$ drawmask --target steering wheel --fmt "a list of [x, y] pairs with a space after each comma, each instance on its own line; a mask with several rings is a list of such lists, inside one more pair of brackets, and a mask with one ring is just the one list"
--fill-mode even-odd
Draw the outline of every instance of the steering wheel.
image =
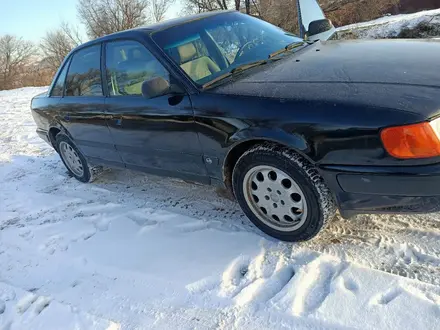
[[246, 52], [250, 50], [256, 46], [255, 42], [256, 41], [252, 40], [247, 42], [242, 46], [240, 47], [235, 57], [234, 62], [239, 58]]

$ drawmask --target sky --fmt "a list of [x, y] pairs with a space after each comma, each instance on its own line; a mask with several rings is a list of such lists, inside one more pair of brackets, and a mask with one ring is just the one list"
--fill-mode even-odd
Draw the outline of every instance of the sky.
[[[48, 30], [57, 28], [63, 20], [75, 25], [81, 25], [76, 14], [76, 6], [77, 0], [0, 0], [0, 36], [6, 34], [11, 34], [38, 43]], [[167, 14], [167, 18], [176, 17], [179, 11], [179, 5], [177, 4], [172, 7]]]

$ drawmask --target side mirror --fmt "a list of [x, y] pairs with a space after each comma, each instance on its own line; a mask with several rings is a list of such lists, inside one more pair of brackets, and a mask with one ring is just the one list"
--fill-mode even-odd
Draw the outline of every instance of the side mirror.
[[307, 33], [311, 36], [326, 32], [334, 28], [333, 24], [332, 23], [329, 19], [319, 19], [321, 20], [316, 20], [311, 22], [309, 25]]
[[328, 19], [321, 19], [310, 22], [306, 36], [307, 39], [317, 40], [318, 39], [323, 40], [327, 40], [331, 38], [334, 34], [336, 30], [334, 26], [330, 20]]
[[147, 80], [142, 83], [142, 94], [144, 97], [149, 99], [168, 94], [169, 93], [171, 89], [170, 87], [170, 83], [162, 77], [157, 77]]

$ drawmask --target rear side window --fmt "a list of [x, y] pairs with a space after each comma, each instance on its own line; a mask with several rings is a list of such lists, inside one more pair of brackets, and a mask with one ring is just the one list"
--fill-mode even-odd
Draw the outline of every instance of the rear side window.
[[142, 83], [147, 80], [157, 77], [161, 77], [168, 81], [170, 77], [168, 72], [156, 58], [149, 52], [145, 46], [135, 41], [126, 40], [122, 41], [109, 42], [106, 46], [106, 63], [108, 88], [111, 96], [129, 95], [134, 96], [138, 96], [142, 95]]
[[101, 77], [100, 69], [101, 47], [99, 44], [94, 46], [89, 47], [80, 50], [73, 55], [67, 76], [66, 83], [66, 89], [65, 96], [103, 96]]
[[68, 68], [69, 66], [69, 61], [67, 61], [64, 66], [56, 81], [56, 82], [53, 87], [51, 94], [52, 97], [61, 97], [63, 96], [64, 86]]

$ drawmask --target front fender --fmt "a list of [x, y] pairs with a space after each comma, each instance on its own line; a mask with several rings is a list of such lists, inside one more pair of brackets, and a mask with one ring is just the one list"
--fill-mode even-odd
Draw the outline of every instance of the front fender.
[[228, 149], [226, 156], [222, 165], [223, 182], [227, 188], [232, 189], [232, 184], [231, 180], [233, 168], [241, 155], [255, 145], [260, 143], [271, 142], [285, 146], [297, 152], [311, 163], [314, 164], [311, 158], [312, 150], [305, 139], [301, 135], [294, 133], [290, 134], [280, 129], [274, 129], [249, 127], [233, 134], [228, 140], [230, 146]]
[[227, 154], [229, 154], [233, 149], [238, 147], [244, 143], [249, 145], [253, 140], [256, 143], [265, 141], [272, 142], [291, 148], [300, 154], [313, 164], [312, 155], [313, 151], [304, 137], [295, 133], [288, 133], [281, 129], [275, 129], [252, 127], [248, 127], [248, 128], [238, 131], [229, 138], [230, 147]]

